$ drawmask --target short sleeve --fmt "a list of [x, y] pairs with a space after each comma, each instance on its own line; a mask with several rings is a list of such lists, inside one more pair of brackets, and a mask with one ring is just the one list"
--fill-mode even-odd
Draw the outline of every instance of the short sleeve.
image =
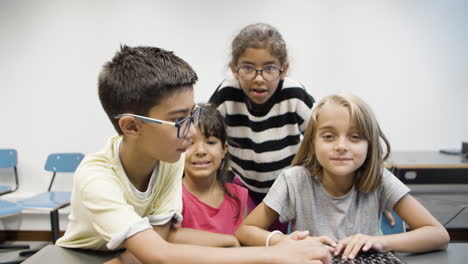
[[135, 211], [133, 207], [127, 203], [124, 197], [124, 192], [118, 183], [109, 179], [96, 177], [96, 179], [90, 181], [83, 187], [81, 192], [82, 204], [89, 215], [92, 226], [104, 240], [108, 241], [118, 234], [126, 231], [129, 227], [138, 222], [142, 219]]
[[247, 210], [248, 206], [248, 190], [246, 188], [242, 187], [241, 188], [239, 192], [239, 198], [241, 202], [241, 212], [243, 216], [245, 214], [243, 213]]
[[381, 205], [384, 210], [392, 210], [396, 203], [407, 194], [409, 193], [410, 189], [388, 170], [384, 169], [382, 177], [382, 183], [379, 188], [380, 188], [380, 199]]
[[248, 200], [248, 191], [246, 188], [236, 184], [230, 183], [226, 183], [225, 186], [227, 189], [229, 191], [234, 195], [240, 200], [240, 205], [241, 215], [243, 216], [245, 211], [246, 211]]
[[287, 180], [287, 171], [289, 170], [284, 170], [277, 178], [267, 194], [263, 201], [266, 205], [279, 214], [279, 220], [282, 224], [290, 221], [295, 218], [295, 212], [294, 208], [296, 208], [293, 187]]

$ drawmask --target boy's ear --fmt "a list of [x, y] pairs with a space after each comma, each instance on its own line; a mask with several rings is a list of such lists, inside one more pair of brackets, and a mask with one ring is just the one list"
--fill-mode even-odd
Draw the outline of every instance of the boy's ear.
[[119, 119], [119, 126], [125, 136], [135, 136], [139, 134], [141, 130], [141, 122], [139, 122], [136, 118], [129, 116], [125, 116]]
[[230, 63], [229, 66], [231, 71], [233, 75], [236, 80], [239, 80], [238, 71], [237, 73], [236, 66], [234, 64]]
[[280, 76], [280, 79], [283, 80], [287, 75], [287, 74], [289, 67], [289, 63], [285, 63], [284, 65], [283, 63], [283, 70]]

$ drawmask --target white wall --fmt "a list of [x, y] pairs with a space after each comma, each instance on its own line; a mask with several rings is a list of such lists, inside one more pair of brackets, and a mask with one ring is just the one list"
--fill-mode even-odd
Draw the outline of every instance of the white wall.
[[[289, 47], [291, 62], [290, 76], [303, 82], [317, 100], [330, 93], [346, 91], [362, 96], [372, 106], [395, 150], [434, 150], [459, 147], [462, 140], [468, 140], [467, 104], [468, 98], [468, 2], [460, 0], [365, 0], [357, 1], [341, 0], [317, 1], [304, 0], [276, 1], [219, 1], [215, 0], [193, 1], [174, 0], [168, 1], [90, 1], [7, 0], [0, 3], [0, 148], [16, 148], [19, 154], [18, 163], [21, 182], [20, 191], [10, 197], [20, 197], [46, 188], [50, 175], [43, 170], [46, 154], [53, 152], [79, 151], [89, 153], [100, 149], [114, 132], [101, 107], [97, 95], [97, 76], [101, 66], [113, 56], [120, 44], [157, 46], [174, 51], [192, 65], [199, 74], [200, 80], [196, 87], [196, 101], [206, 101], [226, 74], [230, 40], [243, 26], [255, 22], [269, 22], [281, 31]], [[57, 179], [57, 188], [71, 189], [70, 179]], [[6, 174], [6, 170], [0, 170], [0, 178]]]

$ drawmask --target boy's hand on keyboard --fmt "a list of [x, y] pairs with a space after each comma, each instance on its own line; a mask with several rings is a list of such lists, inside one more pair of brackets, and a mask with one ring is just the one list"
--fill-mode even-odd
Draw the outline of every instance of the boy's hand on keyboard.
[[378, 236], [370, 236], [361, 234], [357, 234], [348, 237], [338, 242], [338, 244], [335, 249], [335, 255], [339, 254], [343, 251], [342, 255], [343, 259], [354, 259], [361, 249], [364, 251], [367, 251], [372, 248], [373, 249], [379, 251], [383, 250], [383, 246], [382, 242]]

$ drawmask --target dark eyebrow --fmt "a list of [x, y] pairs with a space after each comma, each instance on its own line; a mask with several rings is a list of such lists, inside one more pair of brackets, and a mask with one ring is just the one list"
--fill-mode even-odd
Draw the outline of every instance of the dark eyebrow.
[[253, 67], [253, 63], [252, 63], [248, 61], [240, 61], [238, 65], [252, 65]]
[[265, 66], [272, 65], [276, 65], [274, 61], [268, 61], [263, 64]]
[[192, 109], [194, 109], [195, 105], [193, 106], [191, 107], [193, 108], [188, 109], [189, 108], [183, 109], [177, 109], [169, 112], [168, 114], [171, 115], [176, 115], [180, 114], [187, 115], [187, 116], [191, 113]]
[[[262, 67], [264, 67], [270, 65], [276, 65], [275, 62], [276, 61], [268, 61], [264, 62]], [[246, 64], [254, 66], [254, 63], [253, 63], [249, 61], [241, 61], [239, 65], [243, 65]]]

